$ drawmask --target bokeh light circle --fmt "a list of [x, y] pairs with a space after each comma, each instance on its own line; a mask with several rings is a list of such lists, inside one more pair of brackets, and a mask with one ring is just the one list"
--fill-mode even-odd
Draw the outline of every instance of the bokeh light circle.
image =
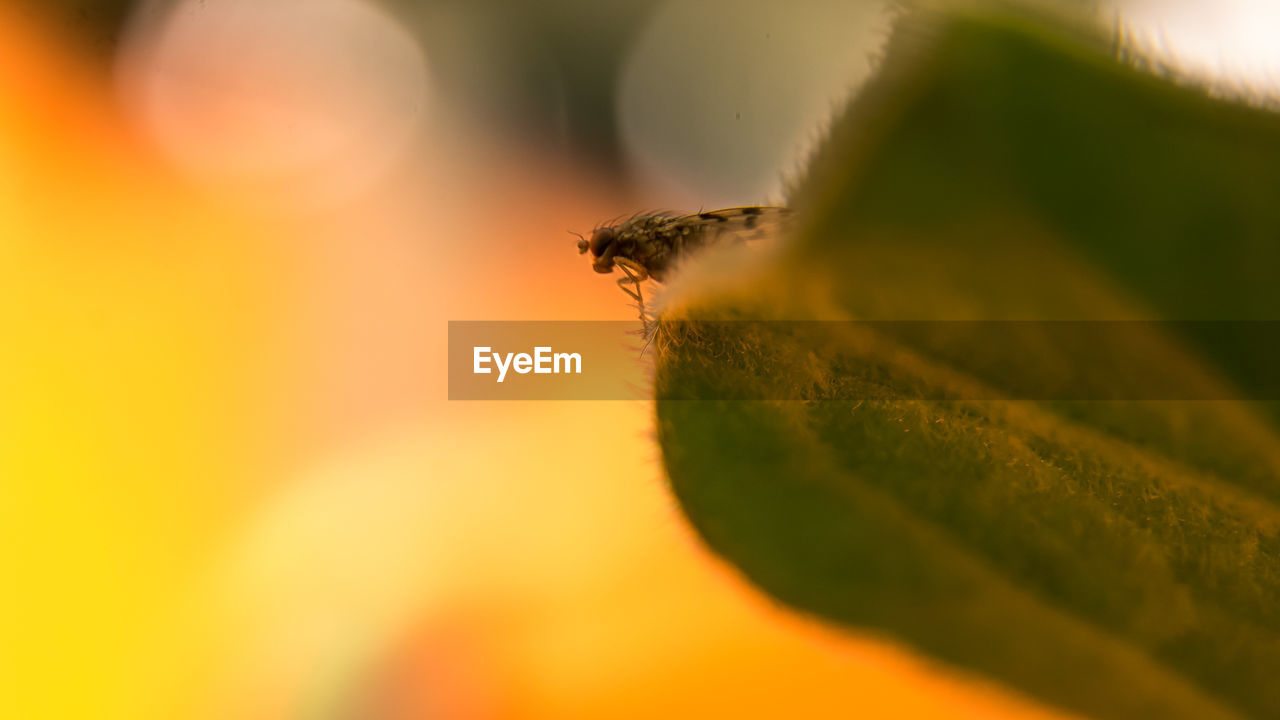
[[621, 137], [631, 168], [652, 195], [703, 202], [706, 207], [778, 200], [785, 174], [794, 174], [812, 142], [817, 139], [844, 99], [868, 77], [872, 69], [871, 58], [887, 37], [890, 17], [880, 3], [867, 1], [807, 0], [791, 3], [740, 3], [727, 0], [668, 1], [653, 14], [633, 46], [622, 73], [618, 100]]
[[244, 196], [288, 204], [323, 205], [340, 199], [367, 185], [404, 153], [427, 109], [428, 81], [425, 57], [413, 37], [385, 12], [362, 0], [182, 0], [171, 6], [142, 6], [123, 40], [117, 66], [117, 84], [126, 112], [178, 167], [197, 180]]

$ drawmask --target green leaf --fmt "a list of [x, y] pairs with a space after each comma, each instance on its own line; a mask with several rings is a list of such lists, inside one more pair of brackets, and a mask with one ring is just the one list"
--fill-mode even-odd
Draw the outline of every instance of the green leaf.
[[951, 663], [972, 668], [1059, 706], [1102, 718], [1280, 717], [1280, 448], [1276, 404], [1231, 399], [1262, 395], [1275, 369], [1257, 365], [1258, 327], [1221, 321], [1280, 319], [1280, 202], [1280, 118], [1137, 71], [1080, 26], [991, 8], [917, 13], [902, 20], [878, 74], [839, 118], [791, 200], [800, 220], [772, 262], [716, 273], [694, 264], [685, 276], [715, 278], [680, 293], [660, 319], [655, 343], [658, 434], [672, 487], [689, 519], [709, 544], [764, 590], [790, 605], [848, 625], [887, 633]]

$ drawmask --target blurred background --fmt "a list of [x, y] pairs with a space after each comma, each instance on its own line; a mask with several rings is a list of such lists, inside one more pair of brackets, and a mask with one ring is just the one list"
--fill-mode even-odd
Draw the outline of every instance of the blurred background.
[[[591, 273], [569, 234], [644, 208], [689, 209], [778, 202], [834, 112], [869, 74], [892, 15], [870, 1], [558, 0], [383, 0], [0, 0], [0, 586], [0, 716], [18, 718], [443, 718], [860, 714], [878, 717], [1051, 717], [1014, 693], [935, 665], [886, 639], [831, 629], [776, 606], [701, 548], [666, 494], [643, 388], [632, 402], [448, 403], [444, 362], [447, 320], [633, 320], [634, 311], [612, 281]], [[1087, 8], [1126, 41], [1227, 93], [1272, 98], [1280, 60], [1280, 11], [1270, 3], [1135, 0]]]

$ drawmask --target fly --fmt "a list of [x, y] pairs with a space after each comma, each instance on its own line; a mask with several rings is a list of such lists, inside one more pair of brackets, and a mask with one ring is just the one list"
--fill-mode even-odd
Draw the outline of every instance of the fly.
[[611, 273], [616, 266], [626, 276], [618, 280], [619, 286], [639, 303], [640, 318], [647, 332], [649, 328], [640, 284], [649, 279], [664, 283], [676, 264], [702, 248], [727, 242], [740, 242], [769, 232], [790, 216], [791, 211], [784, 207], [766, 206], [746, 206], [682, 215], [661, 213], [636, 215], [619, 224], [600, 227], [594, 230], [589, 238], [580, 236], [577, 246], [580, 254], [590, 253], [594, 270], [599, 273]]

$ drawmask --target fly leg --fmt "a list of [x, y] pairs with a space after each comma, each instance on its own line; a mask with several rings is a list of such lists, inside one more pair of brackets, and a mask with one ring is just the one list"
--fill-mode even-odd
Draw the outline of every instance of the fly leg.
[[[642, 266], [627, 258], [613, 258], [614, 264], [621, 269], [626, 277], [618, 280], [618, 285], [633, 298], [637, 300], [640, 317], [645, 334], [648, 335], [650, 328], [650, 321], [646, 312], [640, 284], [649, 277], [647, 270]], [[627, 286], [632, 285], [635, 289]]]

